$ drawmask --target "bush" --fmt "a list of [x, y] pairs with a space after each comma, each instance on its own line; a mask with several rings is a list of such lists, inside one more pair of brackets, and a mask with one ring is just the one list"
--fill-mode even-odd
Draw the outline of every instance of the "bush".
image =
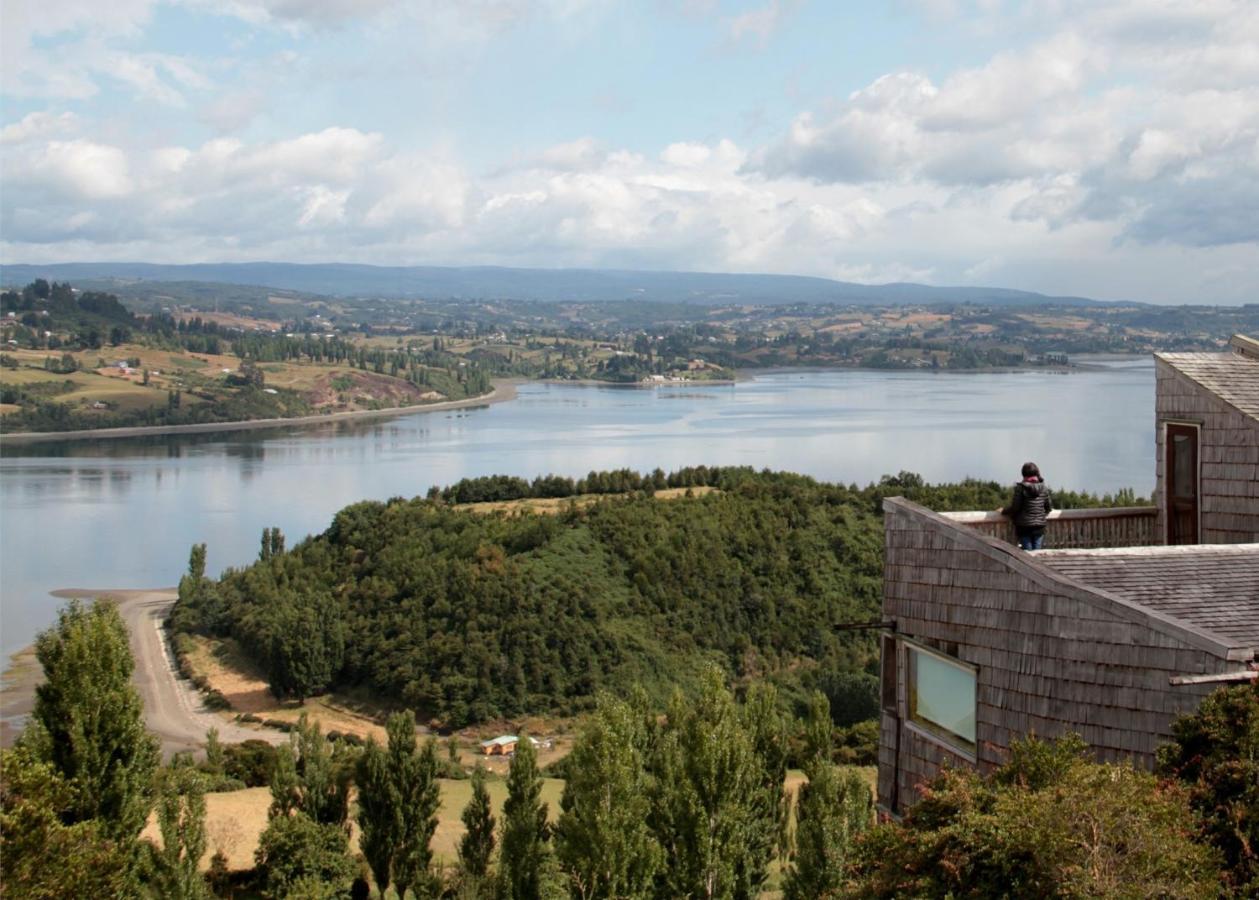
[[1239, 896], [1259, 896], [1259, 681], [1246, 685], [1219, 689], [1209, 697], [1194, 714], [1181, 717], [1173, 725], [1173, 742], [1159, 750], [1159, 774], [1176, 778], [1188, 786], [1191, 804], [1202, 821], [1203, 836], [1224, 854], [1227, 882]]
[[278, 752], [274, 746], [260, 739], [251, 739], [238, 744], [227, 744], [223, 746], [225, 777], [239, 781], [249, 787], [269, 786], [275, 769]]
[[972, 771], [946, 770], [930, 783], [919, 803], [899, 822], [876, 827], [859, 844], [851, 896], [869, 898], [916, 896], [999, 897], [1216, 898], [1220, 874], [1214, 849], [1185, 838], [1194, 831], [1194, 818], [1184, 790], [1159, 783], [1153, 775], [1126, 765], [1099, 765], [1085, 759], [1083, 742], [1075, 735], [1051, 745], [1032, 739], [1012, 745], [1010, 762], [987, 779]]

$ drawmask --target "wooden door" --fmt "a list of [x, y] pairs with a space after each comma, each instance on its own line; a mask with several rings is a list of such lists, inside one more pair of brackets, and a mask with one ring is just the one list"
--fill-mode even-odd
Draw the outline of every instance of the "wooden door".
[[1165, 486], [1167, 525], [1167, 544], [1197, 544], [1199, 540], [1199, 432], [1195, 426], [1168, 424], [1166, 434], [1164, 482]]

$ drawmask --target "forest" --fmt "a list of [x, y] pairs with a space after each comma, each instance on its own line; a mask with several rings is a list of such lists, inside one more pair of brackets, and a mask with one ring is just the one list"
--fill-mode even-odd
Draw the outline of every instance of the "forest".
[[[257, 562], [210, 579], [204, 572], [204, 547], [194, 547], [171, 619], [174, 630], [234, 638], [259, 661], [277, 698], [301, 698], [356, 685], [403, 705], [439, 729], [535, 713], [573, 715], [589, 709], [598, 691], [640, 685], [661, 702], [675, 685], [689, 691], [703, 665], [714, 663], [736, 680], [769, 679], [798, 711], [812, 689], [828, 694], [836, 723], [847, 726], [874, 717], [878, 653], [869, 631], [848, 627], [878, 620], [882, 571], [882, 497], [898, 493], [935, 508], [994, 508], [1005, 501], [1006, 489], [992, 481], [930, 486], [909, 472], [863, 488], [823, 483], [796, 474], [701, 466], [670, 473], [594, 472], [582, 479], [489, 477], [464, 481], [421, 498], [360, 502], [339, 511], [326, 531], [287, 549], [278, 530], [266, 529]], [[467, 511], [460, 502], [590, 495], [552, 515], [483, 514]], [[1067, 493], [1057, 496], [1062, 507], [1134, 502], [1130, 496], [1098, 498]], [[665, 501], [652, 496], [658, 489], [703, 487], [712, 491]]]

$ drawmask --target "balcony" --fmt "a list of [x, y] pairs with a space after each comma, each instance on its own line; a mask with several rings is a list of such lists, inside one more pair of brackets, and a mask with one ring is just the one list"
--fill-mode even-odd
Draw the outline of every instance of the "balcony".
[[[1054, 510], [1050, 515], [1046, 530], [1044, 545], [1045, 549], [1090, 549], [1161, 545], [1155, 532], [1156, 507], [1150, 506], [1095, 509]], [[1017, 546], [1017, 539], [1012, 521], [998, 512], [969, 511], [965, 512], [944, 512], [943, 516], [991, 537]]]

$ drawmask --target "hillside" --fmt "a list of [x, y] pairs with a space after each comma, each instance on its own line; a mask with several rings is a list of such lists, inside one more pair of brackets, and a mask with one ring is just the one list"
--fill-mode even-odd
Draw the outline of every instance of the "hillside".
[[73, 263], [49, 265], [6, 264], [0, 271], [3, 284], [14, 286], [40, 278], [86, 282], [98, 281], [215, 282], [341, 296], [416, 297], [432, 299], [529, 300], [567, 302], [631, 300], [705, 305], [822, 303], [852, 305], [929, 305], [971, 303], [995, 306], [1099, 305], [1100, 301], [1074, 297], [1049, 297], [1038, 293], [980, 286], [939, 287], [908, 283], [867, 285], [806, 276], [783, 275], [594, 269], [537, 269], [486, 267], [387, 266], [255, 262], [175, 265], [140, 263]]
[[[825, 484], [794, 474], [700, 467], [672, 473], [596, 472], [578, 481], [548, 476], [531, 482], [505, 477], [474, 479], [417, 499], [361, 502], [338, 512], [327, 530], [286, 551], [277, 533], [265, 533], [260, 561], [212, 581], [194, 570], [185, 579], [171, 620], [177, 631], [233, 638], [265, 669], [273, 694], [301, 699], [331, 689], [358, 687], [382, 701], [402, 702], [439, 726], [456, 727], [479, 721], [533, 714], [572, 714], [588, 709], [599, 689], [623, 690], [639, 682], [659, 701], [675, 686], [689, 688], [703, 663], [715, 660], [737, 679], [768, 677], [797, 702], [813, 687], [836, 697], [864, 696], [849, 722], [873, 716], [876, 647], [872, 632], [839, 627], [878, 619], [882, 573], [881, 497], [900, 493], [937, 507], [992, 508], [1005, 500], [1005, 488], [992, 482], [930, 487], [911, 475], [862, 489]], [[470, 510], [455, 504], [604, 493], [604, 501], [574, 503], [552, 515]], [[716, 487], [701, 495], [656, 500], [657, 488]], [[1062, 505], [1098, 502], [1062, 493]]]

